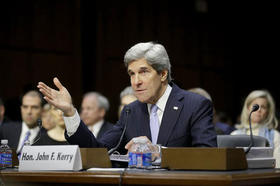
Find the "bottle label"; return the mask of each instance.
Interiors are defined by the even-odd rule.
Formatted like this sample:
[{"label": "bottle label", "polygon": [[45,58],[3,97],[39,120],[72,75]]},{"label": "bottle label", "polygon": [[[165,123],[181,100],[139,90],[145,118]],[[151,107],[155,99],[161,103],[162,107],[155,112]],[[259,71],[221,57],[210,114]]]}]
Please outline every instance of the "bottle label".
[{"label": "bottle label", "polygon": [[129,162],[128,166],[131,167],[143,168],[151,166],[151,157],[152,157],[151,153],[137,153],[129,152]]},{"label": "bottle label", "polygon": [[1,153],[1,163],[5,165],[12,165],[12,154],[10,153]]},{"label": "bottle label", "polygon": [[144,167],[148,167],[152,165],[151,162],[152,158],[152,154],[150,153],[144,153],[143,156],[142,160],[143,158],[143,165]]},{"label": "bottle label", "polygon": [[129,152],[129,161],[128,166],[131,167],[136,167],[137,163],[137,154],[132,152]]}]

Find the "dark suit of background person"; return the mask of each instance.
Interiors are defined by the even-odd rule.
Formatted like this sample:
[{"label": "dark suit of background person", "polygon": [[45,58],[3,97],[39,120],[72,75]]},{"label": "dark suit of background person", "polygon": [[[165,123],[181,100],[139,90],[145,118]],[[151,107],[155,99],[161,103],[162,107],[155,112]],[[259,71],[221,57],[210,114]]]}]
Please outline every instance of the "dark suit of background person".
[{"label": "dark suit of background person", "polygon": [[[222,118],[219,117],[221,112],[218,113],[215,109],[214,105],[213,107],[213,124],[215,128],[216,133],[219,135],[225,135],[229,134],[234,130],[236,130],[231,125],[227,123],[222,121]],[[212,102],[212,99],[210,95],[206,90],[199,87],[195,87],[195,88],[188,89],[188,91],[193,92],[197,94],[201,95],[208,99]]]},{"label": "dark suit of background person", "polygon": [[16,149],[18,146],[20,136],[22,128],[22,123],[20,122],[11,122],[13,121],[7,123],[3,123],[0,128],[0,139],[8,139],[8,145],[12,148]]},{"label": "dark suit of background person", "polygon": [[5,123],[11,121],[6,117],[5,116],[5,106],[3,101],[0,96],[0,127],[2,123]]},{"label": "dark suit of background person", "polygon": [[37,120],[41,117],[42,107],[42,99],[40,93],[36,91],[29,91],[24,95],[22,99],[21,112],[22,122],[14,122],[4,123],[0,128],[0,139],[8,139],[8,145],[12,148],[17,149],[17,153],[19,153],[20,147],[22,146],[26,133],[26,132],[30,131],[30,135],[28,140],[29,140],[31,144],[36,138],[37,140],[37,136],[39,133],[40,129],[37,124]]},{"label": "dark suit of background person", "polygon": [[80,117],[91,131],[97,138],[98,139],[102,137],[102,136],[105,132],[113,127],[113,124],[105,120],[105,117],[106,113],[109,109],[110,105],[108,99],[100,93],[98,92],[88,92],[83,96],[83,100],[82,100]]},{"label": "dark suit of background person", "polygon": [[[71,96],[66,88],[60,82],[57,78],[54,78],[54,83],[59,90],[52,89],[42,82],[39,82],[37,87],[44,94],[47,101],[63,111],[67,131],[65,133],[67,141],[72,144],[77,144],[81,147],[106,147],[109,149],[115,146],[118,142],[125,125],[127,122],[128,126],[121,147],[130,150],[133,140],[129,140],[136,137],[146,137],[151,140],[151,134],[154,134],[153,144],[160,144],[164,146],[172,147],[217,147],[216,134],[212,123],[213,111],[211,101],[199,95],[182,90],[178,86],[171,82],[171,66],[168,55],[165,49],[162,45],[151,42],[146,43],[139,43],[130,48],[125,54],[124,61],[134,93],[138,100],[130,104],[123,109],[119,122],[99,140],[96,139],[80,119],[78,114],[72,103]],[[154,129],[160,127],[158,135],[155,130],[151,131],[150,127]],[[154,108],[159,108],[155,113]],[[154,112],[152,115],[148,112]]]},{"label": "dark suit of background person", "polygon": [[[213,111],[211,101],[199,95],[180,89],[176,84],[172,83],[172,91],[170,95],[165,109],[165,113],[163,117],[157,143],[167,147],[212,147],[216,146],[216,137],[213,124],[211,123]],[[70,143],[77,144],[81,147],[103,147],[112,148],[117,144],[127,119],[128,126],[121,146],[122,150],[125,144],[135,137],[142,136],[147,136],[151,141],[151,132],[149,126],[149,114],[147,108],[147,104],[135,101],[124,108],[119,121],[114,128],[106,133],[103,138],[96,140],[81,120],[78,130],[69,138],[66,134],[66,138]],[[127,117],[125,111],[129,106],[130,112]]]},{"label": "dark suit of background person", "polygon": [[104,121],[100,130],[98,133],[97,138],[98,139],[102,138],[102,137],[105,133],[113,128],[113,124],[109,122],[105,121]]}]

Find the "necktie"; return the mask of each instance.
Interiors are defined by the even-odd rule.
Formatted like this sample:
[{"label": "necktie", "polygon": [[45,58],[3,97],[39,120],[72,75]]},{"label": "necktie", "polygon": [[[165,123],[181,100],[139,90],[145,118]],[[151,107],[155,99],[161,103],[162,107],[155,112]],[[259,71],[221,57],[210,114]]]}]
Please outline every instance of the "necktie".
[{"label": "necktie", "polygon": [[29,138],[30,134],[31,134],[30,131],[27,131],[25,135],[25,137],[18,152],[18,158],[20,158],[21,152],[23,147],[25,143]]},{"label": "necktie", "polygon": [[152,105],[151,107],[150,118],[150,128],[152,136],[152,142],[153,144],[157,144],[157,140],[159,131],[159,121],[157,113],[158,107],[156,105]]}]

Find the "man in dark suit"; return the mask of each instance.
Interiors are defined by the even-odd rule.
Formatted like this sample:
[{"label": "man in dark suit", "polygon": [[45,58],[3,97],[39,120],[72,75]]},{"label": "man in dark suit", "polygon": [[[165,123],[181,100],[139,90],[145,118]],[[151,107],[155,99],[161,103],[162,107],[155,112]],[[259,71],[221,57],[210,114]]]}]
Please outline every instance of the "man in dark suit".
[{"label": "man in dark suit", "polygon": [[213,147],[217,146],[216,135],[212,122],[213,112],[211,101],[199,95],[182,90],[178,86],[171,82],[171,67],[167,53],[165,49],[162,45],[149,42],[136,44],[127,51],[124,58],[124,62],[130,77],[131,85],[138,100],[130,104],[123,109],[120,119],[113,129],[109,131],[99,140],[96,139],[80,119],[78,114],[72,103],[70,94],[57,78],[54,78],[54,83],[59,90],[57,91],[40,82],[38,85],[39,90],[45,95],[45,99],[50,103],[59,108],[64,112],[64,118],[66,125],[67,131],[65,135],[69,143],[73,144],[77,144],[81,147],[106,147],[110,149],[116,145],[124,129],[125,124],[127,123],[127,127],[120,147],[123,151],[124,147],[129,150],[133,142],[133,138],[141,136],[145,136],[154,144],[159,144],[170,147]]},{"label": "man in dark suit", "polygon": [[98,92],[87,92],[83,97],[80,116],[83,121],[94,135],[97,139],[100,139],[106,131],[107,131],[113,127],[113,124],[104,120],[106,113],[109,109],[109,102],[107,98]]},{"label": "man in dark suit", "polygon": [[38,127],[37,120],[41,117],[43,100],[41,94],[37,91],[33,90],[28,92],[22,97],[21,110],[21,112],[22,122],[11,122],[3,123],[3,124],[0,128],[0,139],[7,139],[8,141],[8,145],[12,148],[16,149],[18,154],[21,151],[24,143],[27,140],[32,144],[36,138],[39,132],[40,128]]},{"label": "man in dark suit", "polygon": [[1,97],[0,98],[0,126],[4,123],[11,121],[5,116],[5,106],[3,101]]}]

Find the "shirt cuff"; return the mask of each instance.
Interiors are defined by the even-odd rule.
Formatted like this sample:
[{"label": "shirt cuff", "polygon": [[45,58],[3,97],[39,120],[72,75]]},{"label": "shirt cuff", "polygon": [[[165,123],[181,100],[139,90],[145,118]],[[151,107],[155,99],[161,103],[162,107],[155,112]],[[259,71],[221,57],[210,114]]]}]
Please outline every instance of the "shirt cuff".
[{"label": "shirt cuff", "polygon": [[63,117],[65,124],[67,132],[67,134],[69,137],[73,135],[77,130],[79,126],[80,122],[80,117],[76,109],[75,110],[75,114],[73,116],[69,117],[63,116]]}]

